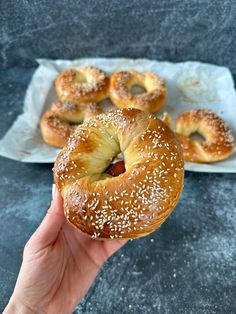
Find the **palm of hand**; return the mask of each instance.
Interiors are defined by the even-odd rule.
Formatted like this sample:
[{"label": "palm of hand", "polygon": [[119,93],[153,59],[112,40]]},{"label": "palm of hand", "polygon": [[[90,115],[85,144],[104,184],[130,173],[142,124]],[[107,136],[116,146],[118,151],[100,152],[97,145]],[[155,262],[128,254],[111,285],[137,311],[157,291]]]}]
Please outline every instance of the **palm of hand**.
[{"label": "palm of hand", "polygon": [[[22,267],[19,276],[16,287],[19,286],[20,295],[19,297],[26,306],[39,312],[54,313],[71,313],[79,302],[84,296],[90,287],[103,263],[117,250],[126,242],[124,241],[96,241],[80,233],[66,221],[61,210],[49,212],[49,218],[45,218],[42,224],[26,245]],[[60,226],[59,230],[50,230],[49,229],[55,228],[55,225]],[[50,233],[45,232],[47,226]],[[54,227],[52,224],[54,218]]]}]

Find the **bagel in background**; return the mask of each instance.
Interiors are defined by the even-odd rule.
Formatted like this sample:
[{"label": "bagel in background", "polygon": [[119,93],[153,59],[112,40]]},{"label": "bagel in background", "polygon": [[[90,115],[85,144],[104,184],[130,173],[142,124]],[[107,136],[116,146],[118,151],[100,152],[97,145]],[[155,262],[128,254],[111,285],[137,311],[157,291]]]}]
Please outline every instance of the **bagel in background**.
[{"label": "bagel in background", "polygon": [[98,104],[94,103],[81,103],[80,105],[67,101],[57,101],[52,104],[52,106],[50,110],[44,113],[40,121],[40,127],[43,139],[47,144],[57,147],[63,147],[76,128],[78,124],[91,118],[103,112],[103,110]]},{"label": "bagel in background", "polygon": [[[110,88],[110,97],[112,101],[117,107],[122,108],[134,108],[142,110],[146,112],[152,113],[157,111],[161,109],[164,105],[167,97],[167,90],[165,82],[160,77],[155,74],[151,72],[143,72],[143,73],[132,70],[128,71],[120,71],[113,73],[111,77]],[[133,94],[131,90],[134,85],[140,86],[146,89],[146,92],[139,94]]]},{"label": "bagel in background", "polygon": [[110,79],[108,75],[103,71],[95,67],[89,66],[72,69],[68,69],[59,74],[56,80],[55,85],[56,91],[59,98],[64,101],[69,101],[73,102],[77,104],[95,102],[97,103],[101,101],[109,95],[109,87]]},{"label": "bagel in background", "polygon": [[[176,131],[182,146],[185,160],[193,162],[204,163],[210,163],[226,159],[233,153],[234,145],[234,139],[231,130],[224,120],[211,110],[205,109],[197,109],[184,112],[179,115],[176,121]],[[203,136],[206,139],[203,141],[193,140],[189,137],[196,132]]]},{"label": "bagel in background", "polygon": [[[196,109],[184,112],[179,115],[176,120],[176,126],[175,128],[168,113],[164,113],[162,120],[167,125],[176,132],[183,149],[184,158],[186,161],[200,163],[211,163],[227,159],[234,151],[235,142],[233,137],[232,132],[227,124],[224,120],[211,110],[207,109]],[[195,133],[199,133],[205,140],[198,140],[189,138]]]}]

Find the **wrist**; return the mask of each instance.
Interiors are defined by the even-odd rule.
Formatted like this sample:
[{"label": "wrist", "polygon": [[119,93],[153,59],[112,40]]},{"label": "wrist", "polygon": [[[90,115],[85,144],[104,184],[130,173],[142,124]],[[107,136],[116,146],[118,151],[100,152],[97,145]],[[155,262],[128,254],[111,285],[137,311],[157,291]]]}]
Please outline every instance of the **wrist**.
[{"label": "wrist", "polygon": [[4,314],[36,314],[39,312],[32,309],[28,306],[18,300],[13,296],[12,296],[3,313]]}]

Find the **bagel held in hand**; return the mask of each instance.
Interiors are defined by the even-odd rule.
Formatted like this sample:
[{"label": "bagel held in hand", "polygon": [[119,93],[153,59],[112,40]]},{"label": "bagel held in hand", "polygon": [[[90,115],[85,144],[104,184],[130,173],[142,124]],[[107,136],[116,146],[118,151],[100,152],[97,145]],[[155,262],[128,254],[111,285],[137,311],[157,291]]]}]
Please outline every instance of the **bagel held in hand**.
[{"label": "bagel held in hand", "polygon": [[[202,109],[198,109],[182,113],[178,117],[176,123],[176,131],[182,146],[185,160],[193,162],[197,162],[201,163],[208,162],[206,163],[219,161],[228,158],[232,154],[234,147],[234,139],[228,126],[222,119],[211,110]],[[202,135],[205,139],[205,141],[190,140],[189,136],[196,132]]]},{"label": "bagel held in hand", "polygon": [[48,144],[54,146],[59,147],[63,147],[66,143],[69,137],[74,131],[78,125],[78,124],[95,116],[103,112],[101,107],[95,103],[89,103],[77,105],[73,103],[67,101],[67,102],[58,101],[53,103],[50,111],[46,112],[41,118],[40,127],[44,141]]},{"label": "bagel held in hand", "polygon": [[74,69],[70,69],[66,70],[59,75],[57,79],[55,84],[56,90],[58,97],[62,100],[66,100],[71,101],[77,104],[91,102],[100,102],[109,95],[109,78],[105,72],[97,68],[90,66]]},{"label": "bagel held in hand", "polygon": [[[184,174],[182,150],[175,134],[160,120],[142,111],[134,109],[125,109],[121,110],[112,110],[84,123],[78,127],[66,145],[57,157],[54,168],[54,176],[55,182],[64,199],[64,209],[67,219],[80,230],[94,238],[103,239],[112,239],[116,238],[129,239],[144,236],[152,232],[162,224],[171,212],[177,203],[182,191]],[[118,176],[112,177],[104,172],[112,160],[121,152],[123,153],[126,171]]]},{"label": "bagel held in hand", "polygon": [[[110,97],[113,103],[120,108],[136,108],[148,112],[155,112],[161,109],[165,102],[167,95],[167,91],[165,82],[159,77],[153,73],[147,72],[141,73],[133,70],[131,71],[122,71],[116,72],[111,76],[110,91]],[[145,88],[147,92],[140,94],[133,94],[130,89],[135,85],[137,85]]]}]

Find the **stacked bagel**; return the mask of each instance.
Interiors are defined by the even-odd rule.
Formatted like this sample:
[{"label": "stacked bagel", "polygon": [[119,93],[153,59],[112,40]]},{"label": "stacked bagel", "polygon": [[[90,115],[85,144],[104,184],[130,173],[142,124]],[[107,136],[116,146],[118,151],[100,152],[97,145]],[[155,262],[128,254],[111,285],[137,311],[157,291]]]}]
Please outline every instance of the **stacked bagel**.
[{"label": "stacked bagel", "polygon": [[[202,109],[189,111],[180,115],[174,128],[169,116],[165,114],[162,122],[151,114],[163,108],[167,97],[167,87],[163,79],[153,73],[147,72],[142,73],[135,71],[120,71],[113,73],[110,78],[104,71],[94,67],[86,67],[66,70],[59,75],[55,84],[56,91],[59,99],[53,103],[49,111],[43,114],[40,125],[44,141],[53,146],[63,147],[56,160],[54,170],[54,180],[64,200],[64,209],[67,219],[79,230],[97,239],[131,239],[146,235],[153,231],[160,226],[176,206],[182,191],[184,174],[184,160],[196,162],[211,162],[227,158],[233,152],[233,139],[229,128],[222,119],[211,111]],[[99,102],[108,97],[112,102],[118,108],[105,113]],[[203,142],[190,139],[190,134],[198,131],[207,139]],[[137,85],[143,87],[146,92],[137,94],[131,89]],[[117,163],[112,163],[120,153],[123,159]]]},{"label": "stacked bagel", "polygon": [[57,77],[56,84],[55,83],[56,90],[59,100],[53,103],[50,110],[45,113],[44,114],[41,119],[40,126],[43,138],[46,143],[53,146],[62,147],[66,144],[67,140],[74,131],[77,125],[103,112],[103,110],[97,103],[107,97],[109,92],[109,78],[104,71],[101,70],[94,67],[85,67],[76,70],[70,69],[65,71]]}]

